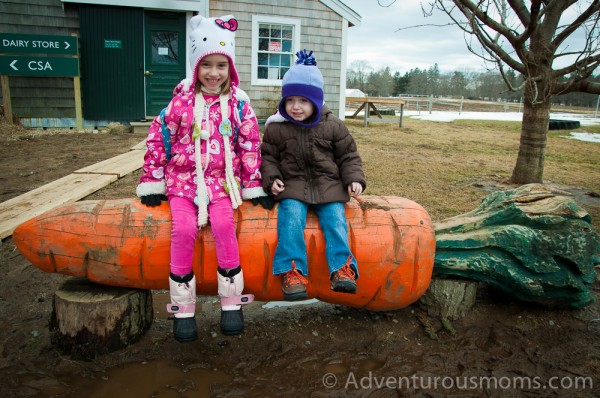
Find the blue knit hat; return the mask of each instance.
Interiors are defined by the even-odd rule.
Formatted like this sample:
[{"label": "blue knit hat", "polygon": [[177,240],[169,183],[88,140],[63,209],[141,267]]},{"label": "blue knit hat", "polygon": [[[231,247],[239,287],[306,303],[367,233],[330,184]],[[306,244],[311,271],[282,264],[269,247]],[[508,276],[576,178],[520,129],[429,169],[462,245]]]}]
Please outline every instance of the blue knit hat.
[{"label": "blue knit hat", "polygon": [[[313,50],[308,53],[304,50],[296,53],[297,59],[296,64],[291,67],[285,74],[282,81],[282,99],[279,104],[278,108],[281,115],[287,120],[305,127],[312,127],[319,123],[324,99],[323,87],[324,83],[323,77],[317,66],[316,60],[313,56]],[[285,110],[285,99],[290,96],[301,96],[306,98],[312,102],[315,111],[312,117],[302,122],[294,120]]]}]

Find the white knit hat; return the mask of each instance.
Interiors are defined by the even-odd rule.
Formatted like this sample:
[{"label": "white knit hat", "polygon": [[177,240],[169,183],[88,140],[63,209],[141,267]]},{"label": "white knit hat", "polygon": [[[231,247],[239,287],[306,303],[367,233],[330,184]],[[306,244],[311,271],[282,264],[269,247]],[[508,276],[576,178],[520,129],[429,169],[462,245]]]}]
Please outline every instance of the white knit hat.
[{"label": "white knit hat", "polygon": [[216,18],[207,18],[200,15],[196,15],[190,19],[190,40],[191,46],[189,52],[189,60],[192,73],[191,87],[195,86],[197,79],[197,70],[199,62],[206,56],[214,54],[221,54],[229,58],[230,76],[231,84],[235,86],[239,86],[239,76],[234,64],[235,54],[235,32],[238,27],[238,22],[233,15],[228,15]]}]

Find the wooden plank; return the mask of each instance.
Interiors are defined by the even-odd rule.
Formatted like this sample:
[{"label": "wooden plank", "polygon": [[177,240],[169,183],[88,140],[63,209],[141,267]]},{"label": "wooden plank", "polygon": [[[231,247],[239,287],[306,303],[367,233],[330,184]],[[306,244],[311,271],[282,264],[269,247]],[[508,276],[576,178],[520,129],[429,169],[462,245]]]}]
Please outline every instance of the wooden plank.
[{"label": "wooden plank", "polygon": [[147,149],[146,144],[146,139],[144,139],[137,144],[131,147],[130,150],[145,150]]},{"label": "wooden plank", "polygon": [[75,108],[76,120],[76,126],[78,130],[82,130],[83,128],[82,104],[81,95],[80,76],[73,77],[74,89]]},{"label": "wooden plank", "polygon": [[116,175],[96,175],[71,174],[67,176],[38,188],[19,196],[8,200],[0,204],[0,240],[11,235],[16,227],[28,219],[35,217],[49,210],[67,203],[76,201],[110,184],[118,179]]},{"label": "wooden plank", "polygon": [[355,118],[361,110],[365,107],[366,103],[363,103],[354,113],[350,118]]},{"label": "wooden plank", "polygon": [[383,119],[382,115],[380,113],[376,107],[375,107],[374,103],[370,102],[369,101],[369,105],[371,108],[375,113],[378,117],[379,119]]},{"label": "wooden plank", "polygon": [[114,175],[120,178],[138,169],[143,165],[145,150],[132,150],[128,152],[75,171],[74,174],[91,174]]}]

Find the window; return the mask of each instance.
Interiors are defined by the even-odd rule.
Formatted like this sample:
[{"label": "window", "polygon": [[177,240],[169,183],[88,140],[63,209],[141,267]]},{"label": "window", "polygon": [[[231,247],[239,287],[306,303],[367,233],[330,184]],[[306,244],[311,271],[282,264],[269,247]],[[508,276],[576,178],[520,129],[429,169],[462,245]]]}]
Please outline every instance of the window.
[{"label": "window", "polygon": [[178,32],[151,31],[152,49],[152,64],[178,64]]},{"label": "window", "polygon": [[252,23],[252,71],[251,76],[253,85],[280,85],[284,75],[294,62],[295,58],[295,53],[299,47],[300,25],[300,19],[295,19],[254,15]]}]

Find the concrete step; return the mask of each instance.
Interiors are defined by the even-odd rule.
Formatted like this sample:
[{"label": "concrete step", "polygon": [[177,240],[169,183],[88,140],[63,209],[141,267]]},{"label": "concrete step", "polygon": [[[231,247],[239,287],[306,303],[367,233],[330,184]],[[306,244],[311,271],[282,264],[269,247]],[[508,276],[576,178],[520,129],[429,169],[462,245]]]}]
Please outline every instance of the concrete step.
[{"label": "concrete step", "polygon": [[133,129],[133,133],[147,132],[151,124],[151,123],[150,119],[149,121],[131,122],[130,123]]}]

